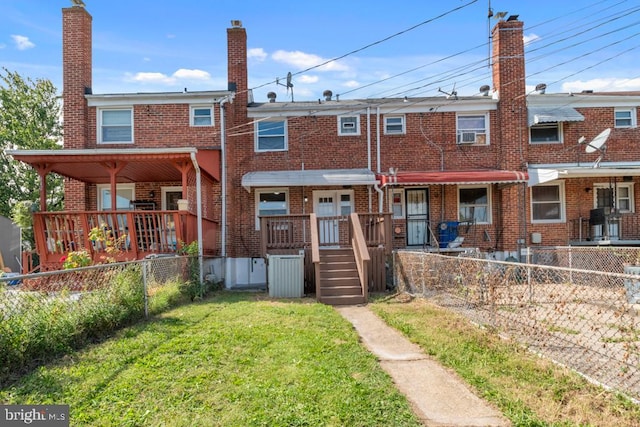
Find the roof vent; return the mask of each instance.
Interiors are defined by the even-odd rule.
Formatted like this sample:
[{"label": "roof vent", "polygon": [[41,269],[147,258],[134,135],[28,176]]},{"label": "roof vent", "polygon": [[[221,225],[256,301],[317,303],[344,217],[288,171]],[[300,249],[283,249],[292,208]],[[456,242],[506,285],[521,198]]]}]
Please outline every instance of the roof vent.
[{"label": "roof vent", "polygon": [[276,100],[276,96],[277,96],[275,92],[268,92],[267,94],[267,98],[268,98],[270,103],[274,103]]},{"label": "roof vent", "polygon": [[326,101],[331,101],[332,97],[333,94],[331,90],[325,90],[323,93],[323,97],[324,97]]},{"label": "roof vent", "polygon": [[488,96],[490,90],[490,86],[488,85],[483,85],[479,88],[479,92],[484,96]]},{"label": "roof vent", "polygon": [[585,90],[581,90],[583,91],[580,93],[587,94],[593,94],[594,92],[593,90],[589,89]]},{"label": "roof vent", "polygon": [[241,28],[242,26],[242,21],[240,20],[231,20],[231,24],[232,28]]},{"label": "roof vent", "polygon": [[535,86],[535,91],[536,91],[540,94],[545,94],[545,93],[547,86],[545,83],[540,83]]}]

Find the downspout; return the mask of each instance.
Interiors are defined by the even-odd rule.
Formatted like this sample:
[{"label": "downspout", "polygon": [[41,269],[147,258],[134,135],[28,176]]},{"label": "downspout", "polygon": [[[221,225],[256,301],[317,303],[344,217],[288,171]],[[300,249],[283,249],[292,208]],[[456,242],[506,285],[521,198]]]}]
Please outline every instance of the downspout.
[{"label": "downspout", "polygon": [[[377,174],[381,173],[381,164],[380,131],[380,108],[378,105],[376,108],[376,145],[377,167]],[[381,188],[377,184],[373,187],[378,193],[379,206],[378,209],[379,213],[383,213],[383,192]]]},{"label": "downspout", "polygon": [[226,145],[225,112],[224,104],[228,102],[232,102],[236,93],[232,93],[221,100],[219,104],[220,109],[221,145],[221,227],[221,255],[224,265],[225,274],[224,276],[225,286],[227,286],[228,270],[229,266],[226,259],[227,231],[227,166]]},{"label": "downspout", "polygon": [[201,171],[196,159],[196,152],[191,152],[191,158],[196,175],[196,197],[197,225],[198,253],[199,275],[199,283],[204,283],[203,247],[202,210],[201,179]]},{"label": "downspout", "polygon": [[[367,159],[368,163],[367,167],[370,172],[372,165],[371,154],[371,134],[370,111],[370,106],[368,106],[366,112],[367,110]],[[371,188],[369,185],[368,190],[368,210],[370,214],[372,211],[372,195]]]}]

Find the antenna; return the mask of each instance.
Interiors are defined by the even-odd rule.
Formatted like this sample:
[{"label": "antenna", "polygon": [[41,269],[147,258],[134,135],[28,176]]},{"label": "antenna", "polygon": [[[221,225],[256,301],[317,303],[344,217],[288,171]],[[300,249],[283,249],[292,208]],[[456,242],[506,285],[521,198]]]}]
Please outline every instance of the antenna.
[{"label": "antenna", "polygon": [[286,84],[284,84],[280,83],[280,79],[276,77],[276,84],[287,87],[287,93],[289,93],[289,89],[291,89],[291,102],[294,102],[293,89],[293,85],[291,81],[292,79],[292,73],[288,71],[286,79]]},{"label": "antenna", "polygon": [[[611,131],[611,128],[607,128],[599,134],[590,142],[586,144],[585,151],[586,153],[590,153],[599,152],[600,154],[594,163],[592,167],[597,169],[606,151],[606,143]],[[578,143],[583,144],[585,140],[584,136],[578,139]]]},{"label": "antenna", "polygon": [[457,95],[457,91],[455,89],[455,82],[452,89],[452,90],[450,93],[443,91],[439,86],[438,91],[446,95],[448,99],[453,98],[457,100],[458,99]]}]

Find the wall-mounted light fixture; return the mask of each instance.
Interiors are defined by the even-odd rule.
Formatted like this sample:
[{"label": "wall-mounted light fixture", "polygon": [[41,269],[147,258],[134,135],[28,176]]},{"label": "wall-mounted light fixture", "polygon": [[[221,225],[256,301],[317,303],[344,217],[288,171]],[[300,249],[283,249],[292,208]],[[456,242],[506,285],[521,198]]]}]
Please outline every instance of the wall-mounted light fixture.
[{"label": "wall-mounted light fixture", "polygon": [[149,198],[152,199],[155,197],[155,193],[152,189],[150,192],[149,190]]}]

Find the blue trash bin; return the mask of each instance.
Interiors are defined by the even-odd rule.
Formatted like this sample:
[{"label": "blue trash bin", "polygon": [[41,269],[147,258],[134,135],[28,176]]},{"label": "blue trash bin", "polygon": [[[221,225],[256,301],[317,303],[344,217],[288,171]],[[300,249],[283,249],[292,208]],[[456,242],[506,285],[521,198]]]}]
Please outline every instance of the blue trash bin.
[{"label": "blue trash bin", "polygon": [[449,243],[455,240],[458,235],[458,228],[459,222],[455,221],[450,221],[446,222],[441,222],[438,227],[439,229],[439,248],[447,248]]}]

